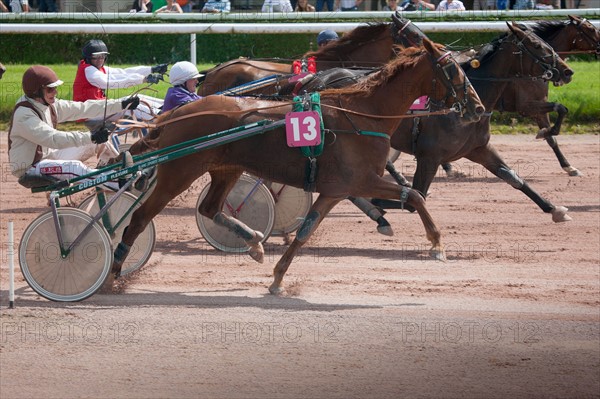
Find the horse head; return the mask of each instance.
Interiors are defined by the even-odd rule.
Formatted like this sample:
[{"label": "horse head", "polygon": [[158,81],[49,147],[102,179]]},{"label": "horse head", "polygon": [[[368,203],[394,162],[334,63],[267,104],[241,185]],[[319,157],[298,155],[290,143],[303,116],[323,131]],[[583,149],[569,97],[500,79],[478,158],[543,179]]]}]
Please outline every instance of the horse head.
[{"label": "horse head", "polygon": [[596,55],[600,55],[600,30],[594,26],[591,22],[586,19],[575,16],[569,15],[569,24],[576,27],[576,33],[572,43],[578,50],[585,51],[593,50]]},{"label": "horse head", "polygon": [[534,78],[538,77],[546,81],[551,81],[556,87],[570,82],[574,73],[562,59],[557,54],[552,47],[531,31],[527,31],[521,30],[514,22],[511,24],[507,23],[508,27],[513,34],[516,40],[506,40],[505,43],[511,43],[519,50],[515,53],[522,57],[526,56],[532,59],[530,71],[522,71],[524,75],[527,73]]},{"label": "horse head", "polygon": [[404,47],[417,47],[422,46],[423,38],[427,37],[421,30],[408,19],[404,18],[397,10],[392,16],[393,25],[392,36],[395,43]]},{"label": "horse head", "polygon": [[485,108],[465,73],[449,51],[445,51],[445,48],[441,45],[437,45],[425,37],[423,37],[423,46],[429,53],[433,59],[435,76],[433,80],[434,88],[434,95],[430,97],[430,101],[433,105],[441,108],[444,106],[448,107],[461,114],[462,117],[468,120],[475,121],[479,120],[485,111]]},{"label": "horse head", "polygon": [[333,41],[327,45],[315,50],[304,54],[303,58],[315,57],[317,64],[317,70],[320,70],[333,67],[375,67],[383,65],[390,60],[394,56],[393,47],[393,39],[389,29],[389,23],[378,22],[359,26],[344,35],[338,40]]}]

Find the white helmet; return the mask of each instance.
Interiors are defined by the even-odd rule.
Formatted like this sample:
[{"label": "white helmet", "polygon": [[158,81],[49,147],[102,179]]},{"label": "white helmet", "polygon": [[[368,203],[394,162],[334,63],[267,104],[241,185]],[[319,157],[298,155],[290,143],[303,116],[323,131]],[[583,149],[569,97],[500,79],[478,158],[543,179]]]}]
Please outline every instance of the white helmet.
[{"label": "white helmet", "polygon": [[181,61],[174,64],[171,68],[169,74],[169,78],[171,85],[175,86],[183,84],[190,79],[197,78],[203,76],[199,72],[196,66],[190,62],[186,61]]}]

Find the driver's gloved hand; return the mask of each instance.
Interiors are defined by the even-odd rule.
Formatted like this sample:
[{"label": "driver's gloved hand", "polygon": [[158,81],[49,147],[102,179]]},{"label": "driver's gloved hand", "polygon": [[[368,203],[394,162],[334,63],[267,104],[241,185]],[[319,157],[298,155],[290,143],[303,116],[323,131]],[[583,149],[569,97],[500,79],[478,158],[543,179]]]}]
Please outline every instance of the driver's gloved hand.
[{"label": "driver's gloved hand", "polygon": [[102,127],[92,132],[91,133],[91,141],[95,144],[101,144],[107,142],[110,134],[110,131],[108,127],[104,126],[102,126]]},{"label": "driver's gloved hand", "polygon": [[145,79],[144,78],[145,82],[152,84],[157,84],[160,80],[164,80],[162,75],[158,73],[152,73],[154,74],[149,74]]},{"label": "driver's gloved hand", "polygon": [[168,64],[169,63],[165,63],[163,64],[159,64],[152,67],[151,68],[151,72],[153,73],[157,73],[164,74],[167,72]]},{"label": "driver's gloved hand", "polygon": [[135,110],[138,106],[140,102],[140,98],[137,96],[132,96],[127,98],[121,102],[122,108],[123,109]]}]

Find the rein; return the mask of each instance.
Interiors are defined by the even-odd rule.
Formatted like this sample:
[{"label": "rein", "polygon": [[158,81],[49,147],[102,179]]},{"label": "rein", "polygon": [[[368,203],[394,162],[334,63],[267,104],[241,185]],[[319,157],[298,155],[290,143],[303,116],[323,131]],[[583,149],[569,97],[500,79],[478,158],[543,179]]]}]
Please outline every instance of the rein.
[{"label": "rein", "polygon": [[[123,129],[126,131],[143,128],[154,129],[176,122],[190,118],[203,115],[234,115],[247,114],[258,111],[277,108],[291,105],[291,103],[283,103],[277,105],[266,107],[261,107],[244,110],[232,111],[201,111],[190,114],[180,116],[173,119],[168,119],[159,123],[153,123],[138,121],[131,123],[130,120],[122,119],[117,120],[115,126]],[[124,124],[121,122],[130,122]]]},{"label": "rein", "polygon": [[425,112],[421,112],[417,115],[410,114],[394,115],[377,115],[364,113],[356,111],[341,107],[325,104],[321,104],[322,107],[325,107],[338,110],[343,112],[357,115],[377,119],[402,119],[420,117],[426,116],[441,115],[445,115],[456,111],[453,109],[446,109],[439,111]]},{"label": "rein", "polygon": [[[281,104],[265,107],[259,107],[245,110],[233,111],[201,111],[190,114],[180,116],[176,118],[170,119],[157,123],[152,123],[144,121],[133,121],[126,119],[120,119],[116,121],[115,126],[121,130],[122,134],[138,129],[154,129],[186,119],[204,115],[233,115],[248,114],[254,112],[265,110],[278,108],[292,105],[292,103],[283,103]],[[419,114],[385,115],[379,115],[364,113],[337,106],[325,104],[321,104],[321,107],[325,107],[356,115],[377,119],[401,119],[440,115],[445,115],[456,111],[453,109],[445,109],[440,111],[424,112],[419,112]]]}]

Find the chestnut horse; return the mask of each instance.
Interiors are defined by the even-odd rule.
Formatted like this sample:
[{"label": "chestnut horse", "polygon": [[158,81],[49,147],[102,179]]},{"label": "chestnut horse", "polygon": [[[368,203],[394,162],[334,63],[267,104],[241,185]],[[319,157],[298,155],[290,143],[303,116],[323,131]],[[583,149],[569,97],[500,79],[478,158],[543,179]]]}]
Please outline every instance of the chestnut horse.
[{"label": "chestnut horse", "polygon": [[[389,61],[394,55],[393,44],[396,31],[394,25],[389,23],[371,23],[371,24],[359,26],[346,34],[338,40],[332,42],[316,51],[304,54],[301,58],[315,57],[317,71],[338,67],[378,67]],[[204,96],[212,94],[269,76],[274,75],[292,74],[292,64],[255,60],[242,58],[226,62],[204,72],[205,76],[202,84],[198,90],[198,94]]]},{"label": "chestnut horse", "polygon": [[[412,187],[426,195],[430,185],[437,172],[440,164],[466,158],[481,165],[513,187],[521,191],[533,201],[546,213],[551,213],[554,222],[562,222],[570,220],[565,207],[555,206],[535,192],[518,174],[507,165],[490,142],[490,114],[476,122],[464,122],[451,115],[424,117],[414,122],[410,120],[403,120],[391,138],[391,146],[396,150],[415,155],[418,160]],[[520,76],[546,76],[555,84],[559,85],[569,82],[573,73],[548,44],[530,31],[522,31],[517,25],[509,26],[511,32],[496,39],[484,47],[476,56],[480,64],[478,68],[474,68],[467,62],[463,67],[468,76],[473,78],[473,84],[487,109],[491,109],[502,95],[506,86],[518,80]],[[373,200],[374,204],[387,208],[400,206],[387,201]]]},{"label": "chestnut horse", "polygon": [[[320,156],[309,161],[298,148],[288,148],[283,127],[195,153],[157,166],[157,187],[134,214],[115,252],[111,278],[119,276],[121,266],[136,238],[149,222],[172,200],[207,171],[211,177],[210,189],[198,209],[200,213],[244,239],[250,248],[249,255],[259,262],[263,262],[264,252],[260,240],[263,234],[222,213],[224,200],[244,170],[268,180],[300,188],[305,186],[307,165],[313,165],[318,158],[314,190],[320,193],[295,238],[274,269],[274,280],[269,289],[272,294],[281,292],[283,278],[296,253],[309,238],[322,220],[337,203],[350,195],[403,200],[418,212],[425,227],[426,236],[432,245],[431,252],[436,259],[446,259],[440,232],[426,209],[424,199],[418,192],[397,185],[382,178],[389,150],[389,133],[395,130],[401,118],[416,98],[425,94],[449,107],[455,107],[458,102],[466,118],[478,119],[484,111],[479,99],[462,70],[449,53],[444,52],[443,47],[425,39],[421,48],[406,49],[379,71],[358,84],[343,88],[322,91],[320,101],[324,127],[324,150]],[[151,131],[144,140],[157,140],[157,147],[163,149],[200,137],[265,120],[282,121],[292,108],[292,103],[223,96],[209,96],[162,115],[156,120],[161,126]],[[113,285],[110,278],[106,284]]]}]

